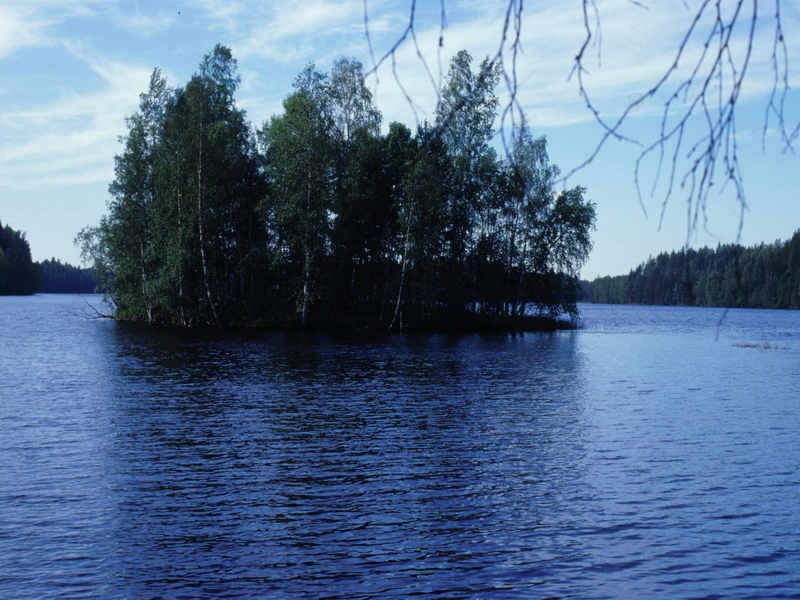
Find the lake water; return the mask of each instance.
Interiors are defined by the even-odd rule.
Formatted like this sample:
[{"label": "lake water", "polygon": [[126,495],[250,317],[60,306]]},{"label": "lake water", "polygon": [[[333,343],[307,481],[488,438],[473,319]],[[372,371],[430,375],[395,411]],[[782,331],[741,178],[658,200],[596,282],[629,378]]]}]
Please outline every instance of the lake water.
[{"label": "lake water", "polygon": [[0,300],[0,599],[102,599],[265,598],[290,599],[483,598],[487,599],[604,598],[800,598],[800,312],[649,307],[582,306],[585,330],[523,335],[349,335],[168,331],[90,318],[99,297],[43,296]]}]

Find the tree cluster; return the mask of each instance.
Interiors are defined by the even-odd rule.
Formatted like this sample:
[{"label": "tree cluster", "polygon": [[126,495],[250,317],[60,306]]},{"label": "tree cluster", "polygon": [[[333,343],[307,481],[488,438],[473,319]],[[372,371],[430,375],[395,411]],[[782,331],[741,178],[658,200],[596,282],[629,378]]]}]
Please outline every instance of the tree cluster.
[{"label": "tree cluster", "polygon": [[507,157],[500,158],[492,146],[498,101],[493,91],[503,73],[487,61],[475,72],[469,54],[462,52],[452,59],[433,121],[412,129],[396,121],[382,134],[381,115],[364,80],[362,64],[350,57],[337,60],[328,74],[310,65],[298,76],[281,112],[255,130],[233,100],[240,81],[230,49],[217,45],[185,87],[171,88],[156,69],[147,92],[140,96],[139,112],[129,118],[106,216],[97,227],[83,229],[78,239],[121,317],[170,324],[256,324],[282,326],[339,322],[393,329],[439,325],[478,318],[514,320],[532,314],[550,317],[575,313],[576,274],[590,252],[596,210],[581,187],[555,192],[558,169],[548,161],[545,138],[534,138],[526,122],[514,129]]},{"label": "tree cluster", "polygon": [[705,248],[697,250],[692,249],[660,254],[635,268],[628,275],[598,278],[585,285],[585,296],[588,301],[602,303],[715,306],[722,307],[800,309],[800,230],[790,240],[750,247],[732,244],[720,245],[715,249]]},{"label": "tree cluster", "polygon": [[38,292],[43,293],[66,293],[89,294],[95,291],[96,284],[93,269],[89,268],[80,268],[53,258],[40,263],[41,273],[41,282]]},{"label": "tree cluster", "polygon": [[38,292],[41,274],[40,266],[32,260],[30,247],[24,233],[13,229],[9,225],[3,226],[0,222],[0,295],[29,295]]},{"label": "tree cluster", "polygon": [[38,263],[33,261],[29,244],[23,232],[14,230],[9,225],[3,226],[0,222],[0,295],[31,295],[38,292],[51,293],[92,293],[95,289],[96,283],[92,269],[80,268],[52,259]]}]

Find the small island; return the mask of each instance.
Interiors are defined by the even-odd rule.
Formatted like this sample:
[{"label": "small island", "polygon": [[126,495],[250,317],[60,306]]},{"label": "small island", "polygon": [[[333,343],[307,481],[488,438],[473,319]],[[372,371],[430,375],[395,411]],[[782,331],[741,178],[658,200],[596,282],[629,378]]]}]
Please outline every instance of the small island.
[{"label": "small island", "polygon": [[102,290],[113,299],[117,318],[157,324],[286,328],[338,326],[396,331],[423,330],[545,329],[569,325],[558,316],[575,317],[579,270],[588,257],[596,215],[583,187],[555,191],[559,169],[549,161],[545,137],[534,137],[522,113],[502,117],[513,125],[502,156],[495,148],[499,101],[494,92],[504,76],[500,67],[486,60],[475,70],[470,55],[462,50],[451,60],[432,122],[420,122],[415,129],[393,121],[382,134],[381,115],[365,82],[362,64],[352,58],[338,59],[329,74],[309,65],[297,78],[279,113],[255,130],[233,100],[241,79],[229,48],[217,45],[185,86],[172,88],[156,68],[147,91],[140,96],[139,111],[128,119],[123,151],[117,156],[108,213],[98,226],[84,229],[78,237],[85,260],[93,264]]}]

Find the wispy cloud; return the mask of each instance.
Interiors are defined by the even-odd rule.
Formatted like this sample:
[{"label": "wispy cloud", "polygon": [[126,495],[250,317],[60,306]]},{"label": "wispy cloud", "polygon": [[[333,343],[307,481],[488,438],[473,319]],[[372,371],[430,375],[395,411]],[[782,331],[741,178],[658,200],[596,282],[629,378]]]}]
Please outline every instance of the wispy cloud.
[{"label": "wispy cloud", "polygon": [[151,70],[93,56],[78,55],[91,70],[103,80],[99,91],[83,94],[71,93],[45,104],[0,114],[0,187],[26,189],[44,185],[109,181],[113,176],[113,157],[120,149],[116,138],[125,131],[124,118],[135,111],[139,93],[146,89]]},{"label": "wispy cloud", "polygon": [[0,59],[4,59],[22,48],[44,44],[47,40],[46,29],[52,23],[36,10],[36,5],[19,4],[0,5]]},{"label": "wispy cloud", "polygon": [[158,35],[170,28],[177,21],[180,11],[170,9],[169,11],[161,7],[152,12],[143,11],[139,5],[139,3],[134,0],[133,8],[133,12],[119,10],[119,23],[122,28],[131,30],[137,34],[150,38]]},{"label": "wispy cloud", "polygon": [[208,18],[222,22],[229,22],[234,19],[244,16],[246,13],[255,8],[252,4],[241,0],[230,0],[226,2],[220,2],[217,0],[192,0],[191,5],[205,12]]},{"label": "wispy cloud", "polygon": [[[592,38],[584,56],[583,88],[602,115],[612,119],[619,115],[632,100],[647,93],[668,71],[675,61],[680,44],[695,15],[695,10],[679,3],[652,2],[646,5],[608,0],[599,0],[597,15],[591,14]],[[549,126],[569,125],[592,120],[593,116],[580,92],[578,80],[574,72],[575,58],[587,36],[580,3],[562,3],[525,8],[520,39],[521,51],[516,57],[517,101],[529,115],[531,122]],[[439,47],[440,27],[437,14],[427,21],[420,20],[416,32],[418,47],[433,76],[434,86],[419,57],[417,48],[410,38],[380,70],[381,97],[399,97],[394,75],[417,105],[429,112],[418,111],[418,116],[428,117],[435,103],[441,61],[446,72],[448,59],[461,49],[467,49],[477,61],[486,56],[494,57],[500,48],[505,22],[506,3],[473,3],[469,19],[461,18],[463,3],[455,7],[449,4],[443,47]],[[763,94],[772,84],[770,27],[768,23],[756,41],[750,66],[752,73],[743,95]],[[665,100],[689,74],[703,49],[703,39],[695,37],[686,49],[666,94],[639,108],[636,115],[660,113]],[[393,32],[375,31],[376,55],[382,56],[397,40],[402,28]],[[747,28],[742,26],[730,45],[736,55],[743,56],[748,44]],[[407,106],[384,108],[385,114],[409,118],[413,110]],[[508,39],[503,57],[506,69],[512,69]],[[790,61],[800,60],[797,46],[789,46]],[[785,29],[792,24],[786,16]]]},{"label": "wispy cloud", "polygon": [[188,11],[200,11],[211,26],[215,28],[224,30],[230,34],[236,34],[240,31],[242,24],[247,22],[254,14],[258,14],[261,10],[257,3],[249,2],[245,0],[229,0],[222,2],[218,0],[190,0],[186,7]]},{"label": "wispy cloud", "polygon": [[57,26],[74,17],[91,14],[93,7],[101,4],[103,0],[27,0],[0,4],[0,60],[10,56],[19,49],[36,46],[47,46],[59,43]]},{"label": "wispy cloud", "polygon": [[338,48],[343,34],[351,35],[356,32],[363,22],[362,4],[350,1],[311,0],[303,3],[301,9],[292,3],[274,1],[255,17],[250,19],[250,28],[237,45],[237,49],[243,58],[259,57],[273,60],[280,63],[305,62],[320,58],[320,54],[341,52],[345,48]]}]

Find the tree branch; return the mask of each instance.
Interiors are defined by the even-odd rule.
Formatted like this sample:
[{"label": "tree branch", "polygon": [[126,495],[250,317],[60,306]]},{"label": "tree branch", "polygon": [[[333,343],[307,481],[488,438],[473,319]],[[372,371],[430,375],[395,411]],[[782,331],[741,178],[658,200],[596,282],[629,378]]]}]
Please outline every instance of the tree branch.
[{"label": "tree branch", "polygon": [[[640,206],[645,207],[642,180],[644,162],[655,155],[657,161],[649,195],[655,195],[663,177],[667,178],[666,191],[662,199],[659,226],[663,223],[666,208],[679,188],[683,192],[687,206],[687,238],[701,223],[707,229],[709,196],[713,189],[732,187],[743,214],[747,208],[744,181],[740,166],[736,122],[737,108],[753,57],[757,26],[766,20],[775,30],[771,47],[772,88],[766,103],[762,139],[764,149],[771,124],[775,123],[784,151],[791,152],[800,132],[800,123],[791,129],[787,121],[787,102],[789,91],[789,56],[782,23],[780,0],[701,0],[675,52],[674,59],[654,84],[615,115],[605,116],[589,90],[587,60],[590,49],[596,48],[599,66],[602,52],[601,13],[596,0],[580,0],[585,34],[568,78],[576,81],[579,94],[593,119],[601,127],[601,137],[585,160],[563,176],[563,182],[594,161],[611,139],[642,147],[634,166],[634,179]],[[497,51],[486,65],[502,65],[508,100],[500,114],[500,132],[507,153],[505,128],[510,124],[513,130],[523,113],[519,95],[518,60],[522,52],[523,0],[508,0]],[[403,86],[397,71],[397,52],[409,38],[440,100],[439,89],[420,49],[415,32],[416,0],[411,0],[408,24],[387,52],[376,62],[370,35],[367,4],[364,0],[364,23],[373,64],[370,73],[375,73],[390,58],[394,77],[417,118],[417,105]],[[634,112],[653,101],[661,102],[660,128],[648,142],[635,139],[624,130]],[[445,28],[445,0],[441,0],[441,16],[438,57],[440,62]],[[774,1],[774,13],[768,18],[759,16],[759,6]],[[649,9],[644,0],[628,0],[637,10]],[[681,76],[684,63],[689,65],[688,74]],[[739,34],[742,29],[745,42],[741,44]],[[683,0],[684,9],[691,10],[687,2]]]}]

